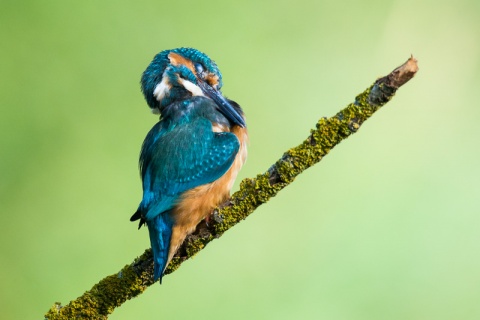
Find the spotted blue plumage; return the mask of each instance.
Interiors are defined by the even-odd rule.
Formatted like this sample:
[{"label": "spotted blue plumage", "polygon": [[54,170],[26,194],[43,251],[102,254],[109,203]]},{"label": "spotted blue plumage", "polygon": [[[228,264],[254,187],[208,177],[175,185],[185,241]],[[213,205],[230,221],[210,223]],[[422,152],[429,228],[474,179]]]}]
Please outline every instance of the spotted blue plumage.
[{"label": "spotted blue plumage", "polygon": [[154,251],[154,278],[158,279],[166,266],[172,226],[174,222],[170,216],[169,212],[179,199],[180,195],[184,192],[198,186],[213,182],[222,176],[231,167],[239,148],[239,141],[233,133],[216,133],[212,131],[212,124],[208,118],[198,114],[198,110],[212,109],[211,102],[204,98],[197,98],[190,102],[190,110],[175,122],[167,118],[155,125],[145,140],[140,159],[144,194],[139,210],[149,229],[151,244]]},{"label": "spotted blue plumage", "polygon": [[188,102],[188,106],[177,120],[167,116],[153,127],[144,142],[140,159],[141,173],[143,180],[144,196],[140,205],[144,220],[150,220],[161,212],[171,209],[180,194],[197,186],[213,182],[224,174],[232,164],[239,147],[239,141],[233,133],[217,133],[212,131],[212,120],[226,122],[226,120],[214,113],[214,106],[211,100],[201,97],[197,97]]}]

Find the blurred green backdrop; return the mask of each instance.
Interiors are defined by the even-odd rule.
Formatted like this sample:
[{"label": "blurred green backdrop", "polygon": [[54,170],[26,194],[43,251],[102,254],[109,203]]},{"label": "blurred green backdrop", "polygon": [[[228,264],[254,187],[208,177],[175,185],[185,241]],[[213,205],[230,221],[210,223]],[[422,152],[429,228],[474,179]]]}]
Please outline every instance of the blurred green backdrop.
[{"label": "blurred green backdrop", "polygon": [[480,319],[480,173],[479,158],[480,22],[480,1],[257,1],[131,1],[1,1],[0,192],[1,222],[0,307],[2,319],[40,319],[56,300],[67,304],[105,276],[116,272],[150,245],[146,231],[127,221],[140,201],[141,189],[136,162],[144,136],[157,119],[148,110],[139,89],[139,77],[156,52],[180,46],[194,46],[215,59],[224,75],[224,93],[241,104],[247,114],[251,139],[248,161],[239,179],[264,171],[287,149],[303,140],[318,118],[335,114],[375,80],[406,60],[412,52],[419,60],[419,74],[397,93],[397,97],[314,168],[301,175],[296,182],[169,277],[115,311],[110,319]]}]

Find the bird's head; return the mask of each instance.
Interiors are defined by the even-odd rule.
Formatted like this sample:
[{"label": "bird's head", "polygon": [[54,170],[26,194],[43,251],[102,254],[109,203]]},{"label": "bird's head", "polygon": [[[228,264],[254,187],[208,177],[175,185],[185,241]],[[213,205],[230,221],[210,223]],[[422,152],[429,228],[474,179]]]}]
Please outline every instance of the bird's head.
[{"label": "bird's head", "polygon": [[156,55],[153,60],[144,72],[141,79],[142,91],[149,106],[154,113],[161,113],[169,105],[175,102],[187,99],[194,96],[204,96],[213,100],[217,106],[219,111],[233,123],[245,128],[245,122],[242,116],[222,94],[220,90],[222,86],[222,76],[215,62],[202,52],[192,48],[178,48],[163,51]]}]

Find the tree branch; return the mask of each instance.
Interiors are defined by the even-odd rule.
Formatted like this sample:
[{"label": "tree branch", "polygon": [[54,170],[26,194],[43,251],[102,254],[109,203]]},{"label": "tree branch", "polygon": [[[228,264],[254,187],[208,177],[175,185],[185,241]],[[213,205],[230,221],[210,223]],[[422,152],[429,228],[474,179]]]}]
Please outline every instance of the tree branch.
[{"label": "tree branch", "polygon": [[[412,56],[409,60],[386,76],[377,80],[367,89],[356,97],[355,101],[331,118],[321,118],[306,140],[299,145],[289,150],[272,166],[264,173],[258,175],[254,178],[245,179],[241,182],[240,190],[233,194],[229,201],[219,208],[215,209],[208,225],[204,222],[200,223],[194,233],[187,237],[166,270],[166,274],[172,273],[186,260],[192,257],[201,250],[211,241],[220,237],[223,233],[248,216],[259,206],[264,203],[293,181],[295,177],[321,160],[333,148],[343,140],[359,130],[361,125],[375,112],[392,98],[396,90],[412,78],[418,70],[417,61]],[[77,318],[100,319],[107,319],[109,314],[126,301],[139,295],[153,283],[153,262],[151,249],[147,249],[143,254],[117,273],[106,277],[77,299],[72,301],[66,306],[57,303],[45,314],[45,319],[73,319]]]}]

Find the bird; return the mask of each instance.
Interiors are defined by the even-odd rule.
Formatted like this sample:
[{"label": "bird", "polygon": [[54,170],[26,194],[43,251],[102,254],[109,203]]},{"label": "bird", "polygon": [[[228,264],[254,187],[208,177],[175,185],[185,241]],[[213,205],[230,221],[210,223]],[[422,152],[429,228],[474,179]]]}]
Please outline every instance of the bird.
[{"label": "bird", "polygon": [[208,219],[213,209],[229,198],[231,189],[239,171],[246,161],[248,136],[245,116],[239,104],[227,98],[221,93],[222,83],[222,75],[216,63],[205,54],[193,48],[182,47],[162,51],[156,55],[143,73],[141,79],[141,89],[148,105],[152,112],[160,115],[159,120],[148,133],[142,145],[139,162],[139,166],[143,190],[143,196],[137,210],[129,220],[134,221],[139,220],[139,230],[145,223],[148,228],[154,263],[153,280],[161,283],[166,268],[188,234],[192,233],[202,220]]}]

